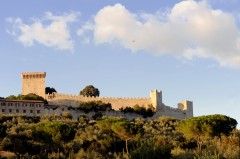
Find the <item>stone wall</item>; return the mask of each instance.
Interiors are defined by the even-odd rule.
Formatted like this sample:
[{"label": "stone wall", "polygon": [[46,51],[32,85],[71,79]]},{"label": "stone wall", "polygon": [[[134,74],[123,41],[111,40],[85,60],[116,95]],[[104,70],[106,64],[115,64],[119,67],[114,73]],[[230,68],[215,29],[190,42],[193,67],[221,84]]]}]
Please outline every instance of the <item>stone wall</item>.
[{"label": "stone wall", "polygon": [[[150,98],[122,98],[100,97],[86,97],[79,95],[75,95],[61,94],[57,93],[50,95],[46,95],[46,99],[50,102],[48,103],[54,105],[71,106],[76,107],[78,106],[80,102],[97,101],[101,101],[105,103],[111,103],[113,109],[115,110],[119,110],[119,108],[128,106],[132,107],[137,104],[140,106],[148,107],[147,106],[152,104],[156,109],[156,113],[155,114],[152,118],[157,118],[161,116],[168,116],[173,117],[177,119],[183,119],[193,117],[193,109],[192,102],[190,101],[183,101],[178,104],[178,108],[174,108],[166,105],[162,103],[162,92],[158,92],[157,90],[150,92]],[[119,115],[122,116],[124,115],[120,112],[115,111],[112,115],[108,113],[104,115],[111,116],[115,116]],[[71,113],[75,116],[79,116],[78,111],[71,111]],[[126,114],[127,118],[131,118],[132,114]]]},{"label": "stone wall", "polygon": [[147,107],[152,104],[151,99],[152,98],[121,98],[103,97],[86,97],[79,95],[73,95],[54,93],[56,94],[50,95],[46,95],[46,98],[49,102],[49,104],[58,105],[59,105],[78,106],[80,102],[99,101],[101,101],[105,103],[111,103],[113,109],[115,110],[119,110],[119,108],[124,107],[132,107],[137,104],[140,106]]}]

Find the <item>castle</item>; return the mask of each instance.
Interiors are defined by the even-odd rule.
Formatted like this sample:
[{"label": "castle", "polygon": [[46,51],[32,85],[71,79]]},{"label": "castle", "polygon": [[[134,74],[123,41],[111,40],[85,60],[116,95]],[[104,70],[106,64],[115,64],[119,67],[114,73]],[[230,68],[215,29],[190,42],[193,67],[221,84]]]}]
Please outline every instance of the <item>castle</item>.
[{"label": "castle", "polygon": [[[164,104],[162,101],[162,92],[156,90],[150,91],[150,97],[146,98],[123,98],[101,97],[88,97],[79,95],[65,94],[57,93],[49,94],[45,94],[45,90],[46,86],[45,84],[46,72],[25,72],[21,74],[22,80],[22,95],[26,95],[30,93],[34,93],[47,99],[50,105],[55,106],[59,106],[68,108],[70,107],[74,107],[78,106],[80,102],[97,101],[101,101],[105,103],[111,103],[113,109],[118,110],[122,107],[132,107],[137,104],[146,108],[150,105],[154,107],[156,112],[152,118],[156,118],[162,116],[168,116],[173,117],[179,119],[183,119],[193,117],[193,103],[190,101],[183,101],[178,104],[178,108],[173,108]],[[70,112],[75,116],[80,115],[75,111]],[[67,109],[59,109],[58,113],[62,113],[60,112]],[[43,112],[47,111],[40,111]],[[115,113],[116,114],[117,110]]]}]

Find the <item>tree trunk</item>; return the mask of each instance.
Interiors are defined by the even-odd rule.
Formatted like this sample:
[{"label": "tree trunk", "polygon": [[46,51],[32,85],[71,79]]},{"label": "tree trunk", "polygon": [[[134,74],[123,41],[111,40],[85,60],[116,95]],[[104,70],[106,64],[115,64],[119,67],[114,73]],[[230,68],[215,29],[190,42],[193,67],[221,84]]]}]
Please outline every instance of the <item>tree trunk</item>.
[{"label": "tree trunk", "polygon": [[126,139],[126,149],[127,155],[129,155],[128,146],[128,139]]}]

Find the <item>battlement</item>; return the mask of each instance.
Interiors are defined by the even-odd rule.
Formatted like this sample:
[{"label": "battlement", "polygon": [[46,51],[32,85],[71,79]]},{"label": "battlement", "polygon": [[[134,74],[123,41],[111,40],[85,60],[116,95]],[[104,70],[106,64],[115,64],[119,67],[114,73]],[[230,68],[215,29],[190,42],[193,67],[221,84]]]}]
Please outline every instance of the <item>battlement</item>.
[{"label": "battlement", "polygon": [[177,108],[175,108],[168,106],[163,107],[166,109],[164,110],[168,110],[178,112],[182,112],[182,113],[187,111]]},{"label": "battlement", "polygon": [[105,103],[111,103],[113,109],[118,110],[121,108],[129,107],[133,107],[136,105],[147,108],[151,105],[156,111],[156,117],[163,116],[161,115],[174,117],[180,119],[188,118],[193,116],[193,103],[190,101],[183,101],[178,104],[178,108],[173,108],[165,105],[162,101],[162,91],[154,90],[150,90],[150,97],[89,97],[80,95],[72,94],[57,93],[49,94],[45,94],[45,82],[46,72],[24,72],[21,74],[22,80],[22,96],[30,93],[34,93],[38,95],[43,97],[48,100],[50,104],[54,105],[73,106],[78,106],[82,102],[97,101],[101,101]]},{"label": "battlement", "polygon": [[46,72],[23,72],[22,74],[21,72],[21,76],[23,79],[34,78],[45,78],[46,76]]},{"label": "battlement", "polygon": [[67,105],[77,106],[82,102],[97,101],[101,101],[105,103],[111,103],[113,109],[118,110],[122,107],[132,107],[137,104],[140,106],[147,107],[152,104],[151,99],[152,98],[135,97],[131,98],[115,97],[89,97],[80,95],[72,94],[55,93],[53,94],[47,94],[45,98],[49,101],[56,104]]},{"label": "battlement", "polygon": [[114,99],[112,100],[116,99],[129,100],[148,100],[151,98],[149,97],[89,97],[81,95],[73,94],[58,93],[54,93],[54,95],[48,94],[46,94],[46,99],[48,99],[52,97],[52,96],[56,96],[53,98],[60,98],[73,99],[84,98],[88,98],[94,100],[110,99]]}]

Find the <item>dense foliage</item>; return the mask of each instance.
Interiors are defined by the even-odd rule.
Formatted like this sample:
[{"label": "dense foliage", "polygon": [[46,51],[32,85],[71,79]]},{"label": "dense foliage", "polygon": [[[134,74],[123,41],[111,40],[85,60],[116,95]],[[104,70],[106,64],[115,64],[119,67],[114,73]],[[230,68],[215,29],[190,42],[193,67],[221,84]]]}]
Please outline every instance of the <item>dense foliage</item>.
[{"label": "dense foliage", "polygon": [[86,113],[90,112],[91,111],[97,112],[102,111],[108,111],[112,110],[112,107],[110,103],[104,103],[101,101],[90,101],[88,102],[81,102],[77,108],[79,110],[81,110],[85,112]]},{"label": "dense foliage", "polygon": [[83,90],[80,91],[80,95],[86,96],[89,97],[98,97],[100,95],[100,91],[92,85],[90,85],[86,86]]},{"label": "dense foliage", "polygon": [[154,115],[155,111],[154,107],[151,105],[148,106],[148,108],[142,107],[137,104],[133,107],[127,107],[123,108],[123,107],[119,109],[121,112],[128,113],[133,113],[142,115],[144,118],[148,117],[152,117]]},{"label": "dense foliage", "polygon": [[45,94],[52,94],[57,92],[55,88],[51,87],[53,88],[49,87],[46,87],[45,90]]},{"label": "dense foliage", "polygon": [[11,100],[36,100],[43,101],[46,105],[48,103],[47,100],[46,100],[42,97],[33,93],[28,93],[30,94],[24,95],[19,94],[18,96],[11,95],[6,98],[6,99]]},{"label": "dense foliage", "polygon": [[[63,159],[67,158],[72,159],[78,158],[89,159],[168,159],[172,158],[177,159],[212,158],[239,158],[240,150],[240,131],[236,129],[236,121],[229,117],[222,115],[213,115],[196,117],[180,121],[172,118],[164,117],[152,120],[146,120],[139,118],[132,120],[128,120],[124,118],[116,117],[103,117],[97,120],[92,120],[85,116],[80,116],[77,121],[67,116],[50,116],[46,115],[41,117],[9,116],[0,116],[0,140],[1,144],[0,149],[2,158],[29,158],[54,159],[59,158]],[[198,149],[198,138],[201,138],[201,153]]]}]

